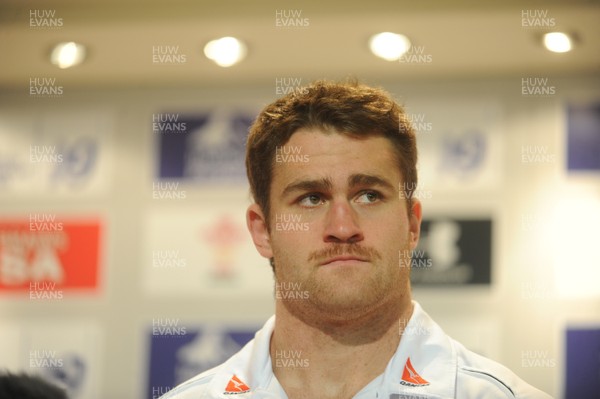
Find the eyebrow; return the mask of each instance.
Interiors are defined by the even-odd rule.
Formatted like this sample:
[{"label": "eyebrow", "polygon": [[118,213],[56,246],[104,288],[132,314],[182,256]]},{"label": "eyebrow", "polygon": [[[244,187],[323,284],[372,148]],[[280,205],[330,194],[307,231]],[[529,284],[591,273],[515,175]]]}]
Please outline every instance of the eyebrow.
[{"label": "eyebrow", "polygon": [[390,183],[383,177],[377,175],[359,174],[352,174],[348,179],[348,185],[352,188],[359,186],[380,186],[387,189],[391,190],[395,190],[395,187]]},{"label": "eyebrow", "polygon": [[282,197],[284,197],[292,192],[297,191],[314,191],[321,192],[330,190],[334,186],[329,178],[323,178],[321,179],[309,180],[305,180],[301,179],[293,182],[286,186],[282,193]]},{"label": "eyebrow", "polygon": [[[328,178],[322,178],[320,179],[299,179],[287,185],[282,193],[282,197],[284,197],[295,191],[310,192],[308,191],[323,192],[328,191],[332,189],[333,185],[332,181]],[[348,187],[353,188],[360,186],[380,186],[390,190],[394,190],[394,186],[388,182],[385,178],[377,175],[361,174],[354,174],[348,177]]]}]

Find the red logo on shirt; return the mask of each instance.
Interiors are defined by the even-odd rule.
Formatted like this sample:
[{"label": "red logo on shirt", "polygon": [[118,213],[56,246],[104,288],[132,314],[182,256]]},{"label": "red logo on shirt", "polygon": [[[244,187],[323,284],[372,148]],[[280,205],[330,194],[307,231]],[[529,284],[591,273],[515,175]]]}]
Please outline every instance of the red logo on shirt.
[{"label": "red logo on shirt", "polygon": [[250,388],[235,375],[233,375],[233,376],[228,383],[225,389],[224,394],[240,394],[245,393],[250,391]]},{"label": "red logo on shirt", "polygon": [[417,386],[425,386],[429,385],[429,382],[422,378],[415,370],[411,363],[410,358],[408,358],[404,367],[402,378],[400,382],[403,385],[416,387]]}]

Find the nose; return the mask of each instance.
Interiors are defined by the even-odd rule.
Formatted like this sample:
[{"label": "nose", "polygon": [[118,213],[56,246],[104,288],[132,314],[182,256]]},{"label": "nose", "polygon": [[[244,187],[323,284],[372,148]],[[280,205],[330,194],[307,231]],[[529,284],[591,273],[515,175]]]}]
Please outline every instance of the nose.
[{"label": "nose", "polygon": [[324,238],[324,242],[341,243],[355,243],[364,240],[363,233],[358,222],[358,215],[346,199],[337,201],[333,199],[327,213],[325,221]]}]

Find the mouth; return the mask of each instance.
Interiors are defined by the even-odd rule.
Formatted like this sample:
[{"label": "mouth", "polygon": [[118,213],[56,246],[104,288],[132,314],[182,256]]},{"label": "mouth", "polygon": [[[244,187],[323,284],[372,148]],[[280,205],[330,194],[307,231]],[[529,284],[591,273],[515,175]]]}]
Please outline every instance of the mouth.
[{"label": "mouth", "polygon": [[347,265],[354,264],[362,262],[367,262],[368,259],[361,257],[350,255],[343,255],[330,258],[322,262],[320,266],[335,265]]}]

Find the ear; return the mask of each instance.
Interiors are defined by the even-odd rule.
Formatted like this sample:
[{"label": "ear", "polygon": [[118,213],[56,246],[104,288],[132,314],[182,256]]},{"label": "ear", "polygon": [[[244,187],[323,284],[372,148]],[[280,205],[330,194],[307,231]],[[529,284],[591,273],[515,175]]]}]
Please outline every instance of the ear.
[{"label": "ear", "polygon": [[259,205],[254,203],[247,208],[246,219],[248,229],[252,237],[254,244],[260,255],[268,259],[273,257],[270,240],[270,236],[264,215]]},{"label": "ear", "polygon": [[411,211],[409,217],[409,225],[410,241],[409,239],[411,249],[415,249],[418,243],[420,235],[420,229],[422,218],[422,208],[421,204],[419,200],[414,197],[411,202]]}]

